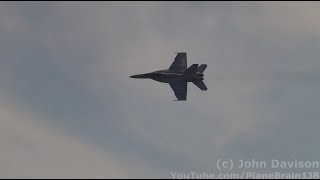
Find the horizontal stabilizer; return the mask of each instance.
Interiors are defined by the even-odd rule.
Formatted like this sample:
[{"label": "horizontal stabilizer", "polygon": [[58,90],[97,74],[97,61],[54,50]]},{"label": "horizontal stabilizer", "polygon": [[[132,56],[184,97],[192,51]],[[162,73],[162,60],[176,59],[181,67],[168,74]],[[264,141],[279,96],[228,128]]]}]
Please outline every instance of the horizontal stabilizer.
[{"label": "horizontal stabilizer", "polygon": [[201,64],[198,68],[197,72],[201,74],[204,72],[207,67],[207,65],[205,64]]},{"label": "horizontal stabilizer", "polygon": [[183,73],[186,74],[195,74],[197,72],[198,68],[198,64],[193,64]]},{"label": "horizontal stabilizer", "polygon": [[203,91],[206,91],[207,89],[207,88],[203,81],[202,80],[200,81],[193,81],[193,82],[197,87]]}]

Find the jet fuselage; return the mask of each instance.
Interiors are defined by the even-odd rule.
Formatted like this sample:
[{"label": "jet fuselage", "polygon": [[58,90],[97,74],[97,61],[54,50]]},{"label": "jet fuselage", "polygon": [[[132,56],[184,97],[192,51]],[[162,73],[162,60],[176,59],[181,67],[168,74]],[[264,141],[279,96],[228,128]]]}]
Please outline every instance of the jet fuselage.
[{"label": "jet fuselage", "polygon": [[186,74],[183,72],[172,72],[169,70],[158,70],[160,71],[155,71],[150,73],[133,75],[134,76],[130,76],[131,78],[146,79],[152,79],[156,81],[164,83],[168,83],[174,80],[183,80],[187,82],[192,82],[196,80],[203,80],[203,74],[198,73],[190,74]]}]

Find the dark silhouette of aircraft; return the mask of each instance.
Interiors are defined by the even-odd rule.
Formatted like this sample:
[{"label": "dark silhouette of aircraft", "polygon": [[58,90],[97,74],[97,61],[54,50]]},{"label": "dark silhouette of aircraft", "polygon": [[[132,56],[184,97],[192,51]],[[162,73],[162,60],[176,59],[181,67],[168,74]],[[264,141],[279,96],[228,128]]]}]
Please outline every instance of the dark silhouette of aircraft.
[{"label": "dark silhouette of aircraft", "polygon": [[187,86],[188,82],[193,82],[197,87],[203,91],[207,91],[207,88],[203,81],[204,77],[203,73],[208,65],[202,63],[199,67],[198,64],[193,64],[187,69],[187,58],[186,53],[181,52],[177,54],[174,61],[171,65],[169,69],[162,70],[156,71],[149,73],[130,76],[131,78],[146,79],[152,79],[159,82],[165,83],[169,83],[169,84],[174,92],[176,97],[177,97],[178,101],[185,101],[187,98]]}]

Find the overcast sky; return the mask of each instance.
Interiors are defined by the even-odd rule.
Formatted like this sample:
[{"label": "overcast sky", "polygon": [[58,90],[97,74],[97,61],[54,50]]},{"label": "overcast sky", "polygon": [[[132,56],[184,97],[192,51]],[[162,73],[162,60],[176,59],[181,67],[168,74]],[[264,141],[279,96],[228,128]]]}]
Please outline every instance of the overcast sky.
[{"label": "overcast sky", "polygon": [[[194,171],[212,173],[217,173],[216,163],[219,158],[269,160],[273,159],[286,160],[319,161],[320,93],[320,3],[316,2],[0,2],[0,178],[172,178],[171,172],[187,172]],[[176,102],[174,94],[169,85],[150,80],[130,79],[131,75],[169,68],[175,56],[174,52],[187,52],[188,66],[195,63],[208,65],[204,76],[208,91],[203,92],[189,82],[187,102]],[[275,169],[260,169],[262,173]]]}]

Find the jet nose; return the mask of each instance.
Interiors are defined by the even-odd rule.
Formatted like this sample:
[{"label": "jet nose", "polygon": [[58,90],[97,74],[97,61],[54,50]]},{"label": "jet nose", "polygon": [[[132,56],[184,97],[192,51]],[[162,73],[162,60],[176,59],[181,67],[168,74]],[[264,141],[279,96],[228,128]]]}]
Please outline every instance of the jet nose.
[{"label": "jet nose", "polygon": [[131,78],[141,78],[141,75],[133,75],[131,76],[129,77]]},{"label": "jet nose", "polygon": [[147,75],[145,74],[136,74],[138,75],[133,75],[129,77],[131,78],[147,78]]}]

